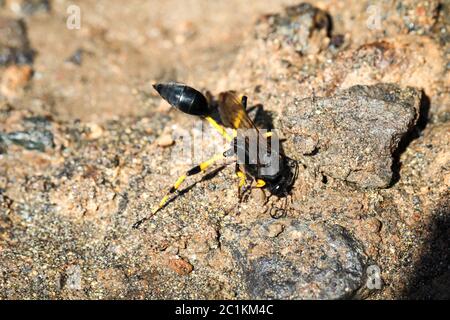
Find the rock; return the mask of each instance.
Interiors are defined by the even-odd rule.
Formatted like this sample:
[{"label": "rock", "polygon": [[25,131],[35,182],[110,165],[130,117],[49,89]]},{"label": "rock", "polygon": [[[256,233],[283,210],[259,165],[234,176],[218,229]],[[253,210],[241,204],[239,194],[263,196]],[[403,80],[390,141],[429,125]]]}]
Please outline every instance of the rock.
[{"label": "rock", "polygon": [[440,28],[436,28],[439,21],[443,20],[439,15],[445,16],[444,7],[441,0],[397,0],[395,1],[386,1],[360,2],[353,7],[352,10],[343,10],[348,7],[349,3],[341,2],[342,6],[326,6],[334,22],[333,27],[340,30],[345,30],[350,34],[352,43],[358,45],[383,38],[409,34],[430,35],[434,33],[439,33]]},{"label": "rock", "polygon": [[3,140],[2,136],[0,134],[0,155],[6,153],[7,149],[6,143]]},{"label": "rock", "polygon": [[80,48],[79,48],[69,57],[65,61],[73,64],[77,66],[81,66],[83,61],[84,50]]},{"label": "rock", "polygon": [[374,218],[370,218],[366,220],[367,226],[367,228],[370,232],[377,233],[379,232],[382,226],[381,222],[378,219]]},{"label": "rock", "polygon": [[86,125],[88,125],[89,131],[88,136],[87,134],[88,139],[97,139],[101,137],[104,133],[104,129],[99,125],[95,123],[90,123]]},{"label": "rock", "polygon": [[3,140],[3,143],[7,145],[12,143],[23,147],[29,150],[35,150],[44,152],[48,149],[55,148],[54,136],[52,129],[52,124],[49,118],[42,116],[30,116],[23,118],[14,125],[11,124],[14,129],[19,125],[21,129],[8,132],[0,132],[0,140]]},{"label": "rock", "polygon": [[[273,124],[275,128],[279,127],[278,118],[285,105],[294,97],[301,99],[315,95],[322,96],[329,96],[355,85],[374,85],[378,83],[395,83],[402,87],[412,86],[422,90],[432,102],[426,115],[431,122],[448,121],[450,112],[450,104],[447,99],[450,80],[445,47],[448,42],[447,18],[449,9],[445,5],[439,9],[439,1],[405,1],[379,3],[371,5],[361,2],[355,6],[351,12],[343,10],[341,6],[328,5],[324,6],[334,22],[332,28],[328,34],[322,29],[313,29],[310,37],[304,37],[307,47],[316,48],[321,42],[320,51],[316,54],[300,54],[295,50],[296,44],[281,33],[271,33],[276,19],[262,18],[258,24],[256,37],[247,39],[228,74],[224,85],[219,89],[237,88],[248,93],[252,101],[263,104],[266,111],[272,112]],[[415,31],[408,31],[397,11],[408,7],[410,17],[416,9],[422,13],[421,7],[426,7],[423,18],[428,21]],[[369,29],[368,25],[372,11],[368,7],[379,8],[381,22],[381,29]],[[327,48],[325,44],[338,35],[344,35],[343,42],[337,49],[332,41]],[[429,36],[419,35],[419,29],[431,29],[423,32]],[[439,15],[434,14],[436,8]],[[286,18],[288,14],[280,14]]]},{"label": "rock", "polygon": [[18,64],[30,64],[33,62],[34,52],[31,48],[29,42],[25,23],[21,20],[17,20],[9,18],[0,17],[0,65],[4,65],[17,63]]},{"label": "rock", "polygon": [[[373,85],[379,83],[395,83],[402,88],[411,86],[423,90],[425,95],[434,102],[425,113],[427,120],[440,121],[448,116],[450,108],[446,93],[449,89],[450,78],[446,66],[447,59],[438,42],[431,38],[414,35],[407,35],[370,42],[353,49],[341,52],[331,64],[327,65],[322,74],[323,78],[315,86],[319,88],[326,84],[324,95],[331,95],[342,89],[346,89],[355,85]],[[301,90],[312,85],[309,83],[305,83]]]},{"label": "rock", "polygon": [[82,274],[80,266],[76,265],[72,265],[67,268],[65,275],[62,277],[61,282],[61,286],[70,290],[81,290],[82,288]]},{"label": "rock", "polygon": [[278,223],[272,223],[268,226],[267,230],[267,236],[272,238],[275,237],[276,237],[283,232],[284,228],[284,227],[282,224]]},{"label": "rock", "polygon": [[7,4],[10,8],[13,11],[17,14],[22,15],[32,15],[36,13],[43,12],[48,13],[51,9],[50,0],[7,0]]},{"label": "rock", "polygon": [[169,259],[168,266],[179,275],[187,275],[192,272],[193,268],[193,266],[187,261],[181,258],[178,257]]},{"label": "rock", "polygon": [[291,6],[286,8],[284,14],[275,14],[264,16],[256,27],[257,37],[269,42],[274,42],[279,45],[292,47],[295,51],[301,54],[315,54],[319,52],[327,46],[328,42],[322,40],[326,38],[331,27],[331,22],[327,14],[323,11],[315,7],[308,3],[300,3],[302,4]]},{"label": "rock", "polygon": [[346,90],[342,90],[332,97],[318,97],[295,100],[285,108],[281,122],[285,133],[290,136],[293,144],[292,155],[296,158],[304,160],[306,165],[317,170],[325,175],[353,183],[362,188],[384,188],[390,185],[392,175],[393,155],[402,137],[406,135],[416,123],[419,113],[421,98],[421,91],[411,88],[402,89],[392,84],[378,84],[373,86],[354,86]]},{"label": "rock", "polygon": [[440,9],[441,3],[437,0],[426,1],[420,0],[409,0],[398,3],[396,14],[397,15],[388,20],[395,20],[392,18],[396,18],[402,22],[403,22],[403,29],[405,29],[409,32],[413,32],[419,34],[430,33],[435,25],[437,21]]},{"label": "rock", "polygon": [[251,191],[251,196],[258,205],[263,205],[266,201],[267,198],[264,192],[261,188],[253,188]]},{"label": "rock", "polygon": [[11,65],[4,71],[0,85],[0,91],[3,95],[9,99],[13,99],[17,97],[22,94],[24,89],[29,82],[32,76],[33,72],[30,66],[26,65]]},{"label": "rock", "polygon": [[232,225],[226,225],[222,240],[223,248],[229,250],[236,261],[236,267],[240,268],[245,284],[244,289],[251,299],[339,299],[351,297],[362,284],[365,274],[365,257],[360,247],[344,228],[336,225],[310,224],[289,219],[283,220],[285,230],[275,238],[257,234],[253,231],[260,228],[269,229],[271,225],[280,223],[265,219],[246,226]]},{"label": "rock", "polygon": [[53,136],[52,132],[48,130],[30,130],[28,131],[19,131],[8,133],[4,138],[14,144],[19,145],[29,150],[36,150],[44,152],[46,148],[54,148]]},{"label": "rock", "polygon": [[[14,223],[10,217],[10,216],[12,209],[13,202],[10,198],[3,194],[3,189],[0,189],[0,245],[2,241],[4,239],[8,239],[9,237],[10,230],[13,224]],[[0,252],[2,251],[0,246]]]},{"label": "rock", "polygon": [[156,142],[158,146],[163,147],[167,147],[172,146],[175,142],[170,134],[164,134],[157,138]]}]

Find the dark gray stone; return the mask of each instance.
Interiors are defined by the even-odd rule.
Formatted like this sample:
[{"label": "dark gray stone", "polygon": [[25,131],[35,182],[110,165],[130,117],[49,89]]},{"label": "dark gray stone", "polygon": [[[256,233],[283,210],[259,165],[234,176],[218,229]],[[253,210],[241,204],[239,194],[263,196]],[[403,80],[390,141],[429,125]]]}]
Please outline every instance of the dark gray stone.
[{"label": "dark gray stone", "polygon": [[53,135],[51,131],[45,130],[30,130],[28,131],[20,131],[14,132],[7,134],[7,140],[13,143],[21,146],[27,149],[32,150],[36,150],[44,152],[46,148],[53,148],[54,146]]},{"label": "dark gray stone", "polygon": [[397,148],[402,137],[406,135],[416,123],[418,118],[422,94],[419,90],[412,88],[403,89],[393,84],[379,84],[372,86],[366,86],[358,85],[342,91],[331,97],[317,97],[295,100],[286,107],[281,118],[282,128],[291,140],[294,146],[291,155],[296,158],[301,158],[307,166],[316,169],[325,175],[351,182],[362,188],[383,188],[389,186],[392,176],[393,154]]},{"label": "dark gray stone", "polygon": [[51,8],[51,4],[49,0],[24,0],[20,5],[20,10],[22,14],[27,15],[32,15],[39,12],[43,12],[47,13],[50,12]]},{"label": "dark gray stone", "polygon": [[284,45],[292,47],[298,52],[302,54],[314,53],[318,51],[312,48],[310,39],[314,32],[324,30],[325,35],[329,34],[331,27],[331,22],[326,12],[315,7],[308,3],[302,3],[297,5],[286,7],[284,14],[277,14],[267,15],[263,21],[268,23],[257,25],[257,37],[270,41],[274,40]]},{"label": "dark gray stone", "polygon": [[[249,297],[253,299],[338,299],[351,297],[362,284],[365,276],[365,263],[366,259],[359,245],[348,233],[343,227],[333,225],[301,223],[292,219],[280,220],[257,221],[247,229],[237,225],[227,225],[223,232],[223,239],[224,248],[230,250],[235,259],[245,281],[245,289]],[[284,231],[274,238],[269,236],[267,229],[274,223],[280,223],[284,225]]]},{"label": "dark gray stone", "polygon": [[34,52],[31,48],[28,39],[26,25],[22,20],[0,17],[0,65],[17,64],[30,64],[33,62]]}]

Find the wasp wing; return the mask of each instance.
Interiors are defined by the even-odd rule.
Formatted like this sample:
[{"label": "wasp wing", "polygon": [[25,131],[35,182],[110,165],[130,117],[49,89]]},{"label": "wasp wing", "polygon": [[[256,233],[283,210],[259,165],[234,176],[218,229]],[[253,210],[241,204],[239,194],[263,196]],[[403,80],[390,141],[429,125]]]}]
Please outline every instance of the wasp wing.
[{"label": "wasp wing", "polygon": [[257,129],[253,122],[249,117],[245,109],[246,100],[246,96],[239,95],[234,91],[227,91],[219,94],[218,105],[218,109],[222,123],[227,127],[230,127],[236,129]]},{"label": "wasp wing", "polygon": [[[255,164],[255,167],[249,167],[257,170],[254,174],[259,175],[260,166],[259,149],[260,141],[265,141],[267,138],[262,137],[258,129],[248,115],[246,111],[246,103],[247,99],[244,95],[239,95],[234,91],[227,91],[219,94],[218,105],[218,109],[222,122],[225,126],[233,128],[237,130],[237,136],[243,138],[238,140],[235,145],[235,153],[237,151],[238,159],[241,163],[250,164]],[[251,141],[257,142],[255,146],[250,146]],[[253,149],[253,153],[249,151]]]}]

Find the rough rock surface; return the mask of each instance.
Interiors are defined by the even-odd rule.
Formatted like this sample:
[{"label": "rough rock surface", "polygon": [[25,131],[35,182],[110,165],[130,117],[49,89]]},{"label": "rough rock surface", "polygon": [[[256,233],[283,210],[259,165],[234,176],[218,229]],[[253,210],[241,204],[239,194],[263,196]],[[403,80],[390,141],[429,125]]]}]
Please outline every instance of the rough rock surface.
[{"label": "rough rock surface", "polygon": [[325,11],[319,9],[308,3],[300,3],[302,4],[287,7],[284,14],[273,14],[265,16],[258,23],[256,29],[256,36],[263,39],[267,42],[280,46],[285,45],[292,47],[297,52],[302,55],[311,54],[316,54],[327,47],[329,43],[327,36],[331,28],[331,22],[329,17]]},{"label": "rough rock surface", "polygon": [[29,39],[28,41],[26,26],[23,21],[11,18],[0,17],[0,65],[15,63],[31,63],[33,59],[33,52],[29,44]]},{"label": "rough rock surface", "polygon": [[[128,1],[126,11],[122,0],[80,1],[83,21],[79,30],[66,29],[67,8],[73,1],[31,1],[7,0],[0,10],[0,71],[2,90],[0,109],[0,299],[29,298],[84,299],[253,298],[442,298],[449,299],[450,180],[449,17],[450,7],[446,1],[431,0],[362,1],[326,0],[304,5],[293,0],[243,1]],[[259,126],[279,129],[284,135],[283,150],[300,161],[298,176],[290,197],[280,200],[259,189],[253,190],[247,201],[238,202],[233,166],[218,165],[202,176],[190,177],[175,200],[136,231],[131,226],[157,203],[179,175],[194,164],[175,153],[180,144],[179,132],[202,133],[195,119],[171,110],[150,87],[155,81],[178,80],[214,94],[231,89],[247,94],[252,117]],[[208,128],[193,148],[221,145],[214,132]],[[287,216],[272,220],[267,210],[286,206]],[[371,287],[372,276],[380,281]]]},{"label": "rough rock surface", "polygon": [[235,258],[236,269],[241,273],[245,283],[244,288],[250,298],[255,299],[339,299],[350,297],[362,284],[365,279],[365,257],[361,248],[347,231],[339,226],[328,226],[324,224],[307,224],[294,220],[284,220],[280,221],[263,219],[244,227],[240,224],[226,224],[223,229],[221,240],[223,248]]},{"label": "rough rock surface", "polygon": [[18,15],[31,15],[42,12],[48,13],[51,8],[51,4],[49,0],[6,0],[6,6],[7,6]]},{"label": "rough rock surface", "polygon": [[307,166],[313,167],[324,175],[354,183],[360,187],[386,187],[391,183],[393,162],[393,155],[397,148],[401,138],[415,126],[419,113],[421,101],[421,92],[412,88],[403,90],[396,85],[388,84],[379,84],[372,86],[356,86],[343,90],[328,98],[314,97],[294,101],[286,106],[282,115],[281,125],[286,134],[292,141],[292,150],[291,155],[295,158],[302,159]]}]

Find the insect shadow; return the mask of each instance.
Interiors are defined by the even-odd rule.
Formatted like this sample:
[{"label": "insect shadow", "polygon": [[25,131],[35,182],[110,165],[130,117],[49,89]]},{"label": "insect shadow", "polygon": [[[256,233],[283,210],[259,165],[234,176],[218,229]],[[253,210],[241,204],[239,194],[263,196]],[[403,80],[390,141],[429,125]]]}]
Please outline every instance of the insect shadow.
[{"label": "insect shadow", "polygon": [[432,218],[427,227],[430,233],[423,239],[421,252],[424,252],[414,265],[413,269],[407,283],[408,284],[403,293],[405,299],[420,300],[444,300],[450,298],[450,272],[449,268],[450,254],[450,217],[447,212],[450,212],[450,201],[447,197],[437,203],[436,208],[432,213]]},{"label": "insect shadow", "polygon": [[393,162],[392,167],[393,175],[392,180],[390,185],[392,186],[396,184],[400,179],[401,166],[402,166],[400,159],[401,156],[406,150],[412,142],[420,137],[425,129],[429,121],[429,117],[430,101],[429,97],[422,91],[422,95],[420,103],[419,112],[417,123],[401,140],[397,149],[393,155]]},{"label": "insect shadow", "polygon": [[167,201],[167,205],[171,203],[176,200],[179,196],[182,196],[187,193],[191,190],[198,184],[207,181],[211,180],[219,174],[223,169],[227,167],[227,165],[226,164],[218,167],[204,174],[201,179],[192,183],[186,187],[180,190],[178,190],[176,195]]}]

